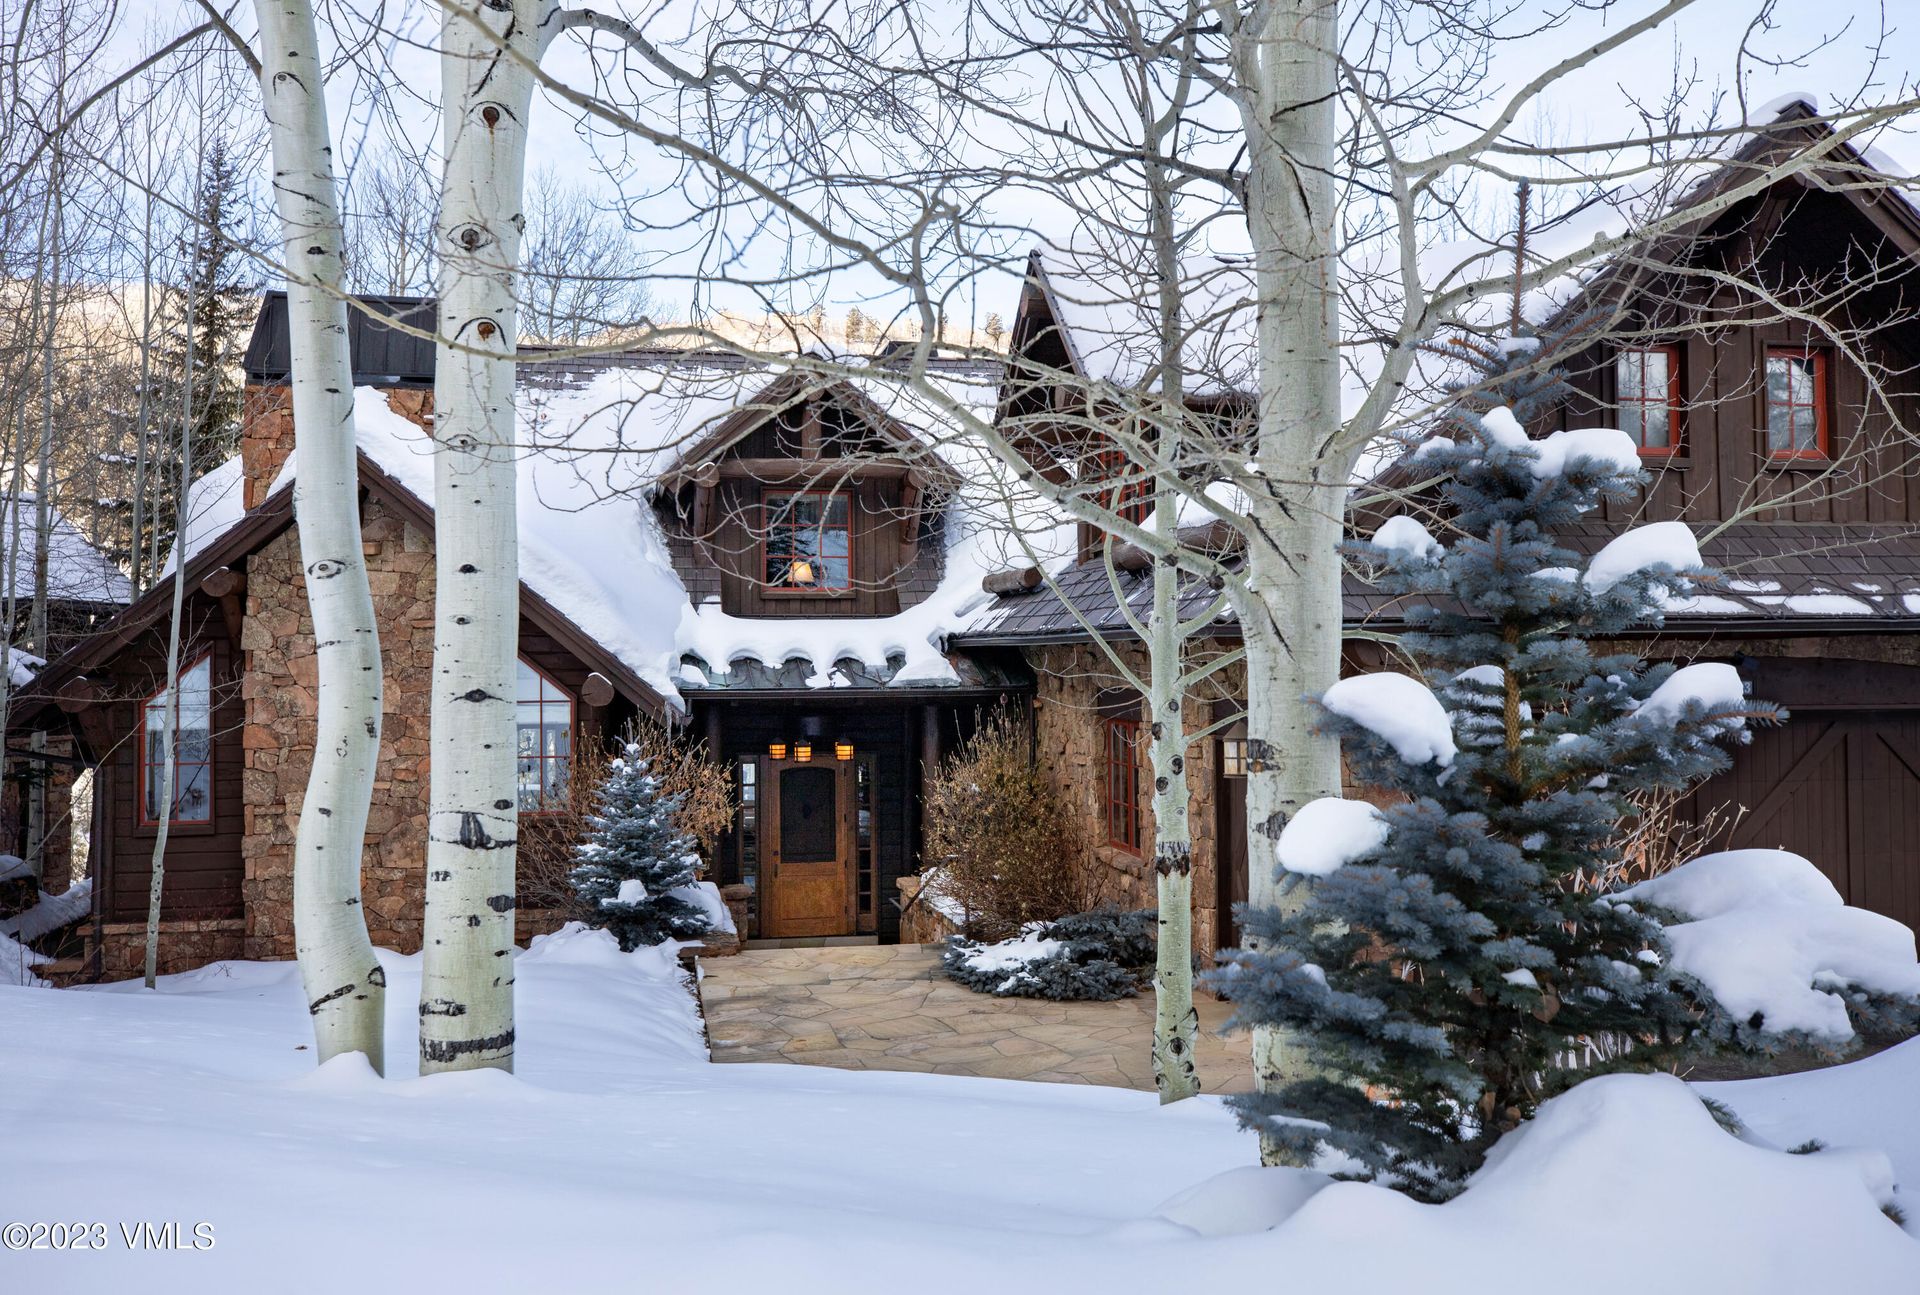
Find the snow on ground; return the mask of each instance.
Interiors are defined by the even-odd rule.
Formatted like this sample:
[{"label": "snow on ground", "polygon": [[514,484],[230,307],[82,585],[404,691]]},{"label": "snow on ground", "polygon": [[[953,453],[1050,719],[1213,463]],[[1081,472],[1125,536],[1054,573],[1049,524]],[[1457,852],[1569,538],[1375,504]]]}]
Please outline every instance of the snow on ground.
[{"label": "snow on ground", "polygon": [[[383,955],[391,984],[388,1045],[396,1078],[380,1082],[354,1057],[316,1071],[292,963],[229,963],[166,979],[157,994],[129,984],[92,992],[0,988],[1,1087],[9,1100],[0,1220],[106,1221],[110,1243],[104,1253],[0,1252],[0,1291],[332,1291],[342,1279],[376,1290],[442,1289],[477,1280],[496,1290],[742,1290],[1135,1291],[1163,1288],[1399,1289],[1432,1292],[1698,1292],[1911,1292],[1920,1248],[1877,1210],[1890,1170],[1876,1151],[1790,1156],[1728,1137],[1674,1079],[1611,1077],[1554,1102],[1459,1201],[1429,1208],[1378,1188],[1250,1167],[1254,1146],[1211,1097],[1160,1108],[1152,1094],[1114,1089],[777,1065],[706,1065],[694,1008],[670,956],[656,949],[621,955],[603,934],[574,931],[542,942],[518,960],[520,1072],[409,1077],[418,958]],[[1920,1044],[1851,1068],[1799,1079],[1715,1088],[1757,1124],[1872,1145],[1886,1130],[1904,1166],[1912,1166]],[[159,1255],[126,1248],[114,1225],[123,1221],[212,1225],[212,1249]]]}]

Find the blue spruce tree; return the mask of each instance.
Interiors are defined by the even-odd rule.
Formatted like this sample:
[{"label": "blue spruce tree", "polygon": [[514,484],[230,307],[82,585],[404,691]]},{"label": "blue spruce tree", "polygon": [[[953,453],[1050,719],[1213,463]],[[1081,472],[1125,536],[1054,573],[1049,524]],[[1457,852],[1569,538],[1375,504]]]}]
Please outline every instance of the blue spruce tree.
[{"label": "blue spruce tree", "polygon": [[[1323,1145],[1358,1161],[1367,1175],[1427,1201],[1454,1195],[1496,1142],[1556,1092],[1603,1071],[1665,1069],[1685,1052],[1739,1033],[1698,983],[1671,970],[1660,923],[1601,893],[1634,792],[1681,788],[1727,767],[1726,743],[1745,740],[1748,725],[1782,718],[1776,707],[1747,700],[1731,666],[1649,664],[1630,654],[1598,655],[1593,642],[1661,621],[1664,600],[1706,579],[1690,536],[1659,523],[1630,534],[1587,562],[1555,536],[1606,498],[1629,499],[1644,483],[1632,442],[1621,432],[1585,429],[1531,441],[1522,429],[1563,394],[1558,375],[1539,371],[1537,339],[1517,335],[1498,344],[1462,343],[1455,352],[1477,371],[1457,389],[1447,431],[1414,451],[1420,474],[1442,477],[1440,513],[1457,533],[1443,545],[1412,517],[1394,518],[1349,555],[1410,604],[1401,645],[1419,675],[1347,678],[1320,699],[1327,728],[1339,734],[1356,778],[1395,802],[1384,810],[1340,801],[1333,813],[1296,815],[1304,835],[1319,835],[1282,886],[1306,888],[1298,909],[1247,912],[1248,950],[1230,952],[1212,981],[1237,1004],[1237,1020],[1304,1033],[1321,1073],[1233,1102],[1244,1125],[1304,1157]],[[1291,833],[1282,833],[1278,856],[1288,865]]]},{"label": "blue spruce tree", "polygon": [[611,930],[625,952],[671,939],[698,939],[712,929],[706,910],[673,893],[695,882],[698,859],[693,839],[676,825],[674,818],[682,797],[663,794],[638,747],[629,743],[622,756],[615,758],[597,792],[595,811],[588,816],[589,835],[575,850],[576,865],[569,874],[587,924]]}]

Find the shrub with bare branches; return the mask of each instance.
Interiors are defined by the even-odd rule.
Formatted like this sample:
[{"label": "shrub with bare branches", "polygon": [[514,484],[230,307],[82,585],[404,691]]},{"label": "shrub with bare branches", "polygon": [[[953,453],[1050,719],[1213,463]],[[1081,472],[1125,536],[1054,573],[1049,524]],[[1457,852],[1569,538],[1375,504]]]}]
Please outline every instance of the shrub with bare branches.
[{"label": "shrub with bare branches", "polygon": [[925,800],[928,860],[941,866],[941,891],[967,915],[968,935],[995,940],[1013,934],[1030,922],[1048,921],[1095,907],[1098,897],[1091,893],[1085,845],[1068,804],[1031,761],[1028,729],[1020,716],[1003,709],[986,715],[973,734],[928,777]]}]

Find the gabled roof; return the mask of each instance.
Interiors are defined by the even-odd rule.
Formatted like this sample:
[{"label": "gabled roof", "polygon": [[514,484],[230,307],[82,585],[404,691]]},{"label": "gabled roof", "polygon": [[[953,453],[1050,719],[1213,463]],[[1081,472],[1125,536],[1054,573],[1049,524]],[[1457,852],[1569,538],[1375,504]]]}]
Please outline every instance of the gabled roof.
[{"label": "gabled roof", "polygon": [[[1154,280],[1147,265],[1089,249],[1041,245],[1030,254],[1022,312],[1040,303],[1064,343],[1075,374],[1085,382],[1103,382],[1122,389],[1154,389],[1162,346]],[[1180,260],[1181,345],[1184,362],[1183,382],[1190,398],[1208,398],[1258,390],[1258,359],[1255,323],[1255,281],[1251,262],[1238,258],[1194,254]]]},{"label": "gabled roof", "polygon": [[[131,596],[131,586],[125,574],[55,507],[49,505],[50,521],[47,550],[47,593],[50,600],[108,605],[125,605]],[[36,579],[34,556],[39,506],[38,495],[29,492],[16,495],[0,494],[0,599],[7,598],[9,581],[14,603],[23,608],[34,598]]]},{"label": "gabled roof", "polygon": [[825,399],[850,410],[906,461],[950,488],[958,483],[958,475],[931,447],[925,438],[850,379],[821,379],[795,369],[776,374],[758,371],[726,375],[725,390],[740,393],[729,411],[700,435],[668,451],[656,467],[658,481],[669,486],[707,464],[781,412],[811,399]]},{"label": "gabled roof", "polygon": [[[237,495],[238,471],[218,470],[200,482],[199,529],[185,532],[185,583],[192,590],[215,571],[240,562],[284,532],[294,523],[292,472],[284,472],[265,501],[247,512],[223,507],[229,491]],[[63,687],[97,667],[170,614],[173,580],[163,578],[131,605],[39,673],[19,700],[27,703],[55,698]],[[622,695],[644,710],[661,716],[670,706],[660,691],[541,593],[522,580],[520,613],[591,669],[604,675]],[[358,454],[361,483],[368,492],[412,523],[430,532],[434,524],[431,508],[407,482],[392,474],[363,447]],[[31,705],[22,705],[15,715],[24,720]]]},{"label": "gabled roof", "polygon": [[[1831,144],[1819,160],[1770,184],[1831,193],[1844,199],[1906,258],[1920,257],[1920,206],[1891,182],[1902,176],[1892,159],[1842,140]],[[1834,140],[1836,132],[1809,97],[1794,95],[1779,101],[1770,118],[1757,126],[1722,158],[1707,161],[1708,171],[1668,207],[1666,214],[1681,214],[1721,198],[1809,149]],[[1535,296],[1552,304],[1535,315],[1543,319],[1542,332],[1579,313],[1631,294],[1655,265],[1682,265],[1706,234],[1735,215],[1734,207],[1706,213],[1623,251],[1555,291],[1551,286]]]}]

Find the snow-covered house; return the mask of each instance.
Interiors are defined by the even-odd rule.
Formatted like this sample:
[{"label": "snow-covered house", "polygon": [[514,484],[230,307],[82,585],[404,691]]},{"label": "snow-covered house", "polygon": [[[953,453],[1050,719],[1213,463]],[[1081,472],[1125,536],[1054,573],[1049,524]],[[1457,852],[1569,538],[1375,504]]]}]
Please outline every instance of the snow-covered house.
[{"label": "snow-covered house", "polygon": [[[1745,807],[1721,818],[1721,847],[1785,847],[1818,862],[1848,902],[1920,926],[1920,696],[1920,431],[1920,312],[1920,209],[1870,179],[1890,164],[1839,145],[1820,167],[1782,180],[1614,262],[1542,303],[1542,314],[1608,311],[1601,339],[1566,365],[1579,395],[1531,434],[1608,424],[1633,433],[1652,481],[1643,498],[1615,505],[1569,538],[1595,554],[1631,524],[1685,521],[1728,583],[1672,609],[1665,627],[1634,646],[1646,655],[1733,662],[1758,696],[1786,704],[1794,718],[1738,750],[1732,771],[1699,789],[1680,810],[1697,820],[1715,806]],[[1140,899],[1150,895],[1151,832],[1137,739],[1142,700],[1117,686],[1075,614],[1046,589],[1002,596],[990,618],[954,640],[960,647],[1018,649],[1036,672],[1041,759],[1079,799],[1104,860]],[[1071,259],[1046,248],[1035,254],[1011,338],[1009,400],[1013,414],[1035,425],[1077,397],[1048,389],[1104,380],[1124,387],[1150,381],[1154,340],[1117,290],[1085,279]],[[1232,941],[1231,904],[1246,896],[1245,732],[1232,726],[1191,753],[1197,941],[1209,947]],[[1703,176],[1680,209],[1751,180],[1768,157],[1831,137],[1809,105],[1796,100]],[[1115,591],[1144,619],[1151,581],[1087,560],[1060,578],[1078,613],[1113,639],[1131,639]],[[1214,291],[1188,327],[1227,389],[1202,389],[1206,401],[1231,401],[1235,358],[1247,354],[1249,311]],[[1349,628],[1390,634],[1402,623],[1400,606],[1350,577],[1344,611]],[[1190,723],[1231,720],[1238,709],[1232,672],[1220,675],[1221,693],[1187,706]],[[1375,668],[1367,642],[1349,641],[1348,668]],[[1231,281],[1231,261],[1212,271],[1213,282]],[[1226,620],[1216,639],[1229,644],[1239,631]]]},{"label": "snow-covered house", "polygon": [[[640,712],[685,725],[732,767],[743,808],[711,877],[747,905],[750,933],[773,938],[895,933],[894,879],[917,866],[919,772],[984,704],[1031,689],[1016,653],[949,654],[944,639],[983,609],[982,574],[1002,563],[969,502],[972,478],[936,452],[932,411],[877,382],[821,381],[719,355],[651,351],[589,360],[528,358],[520,370],[520,756],[523,859],[565,848],[545,818],[565,800],[571,752],[614,736]],[[249,348],[242,453],[196,484],[173,562],[185,564],[180,765],[167,849],[162,957],[173,968],[229,956],[291,956],[291,837],[310,762],[316,666],[292,519],[293,453],[284,298],[268,296]],[[363,536],[381,634],[387,714],[364,855],[365,908],[376,943],[411,950],[420,940],[434,566],[430,425],[433,348],[384,322],[388,314],[431,323],[431,303],[386,298],[351,317]],[[159,805],[159,756],[145,738],[160,715],[171,582],[166,582],[47,669],[15,705],[10,728],[67,730],[100,769],[94,838],[102,959],[109,975],[130,970],[138,956]],[[998,388],[998,365],[941,362],[940,380],[990,408]]]}]

